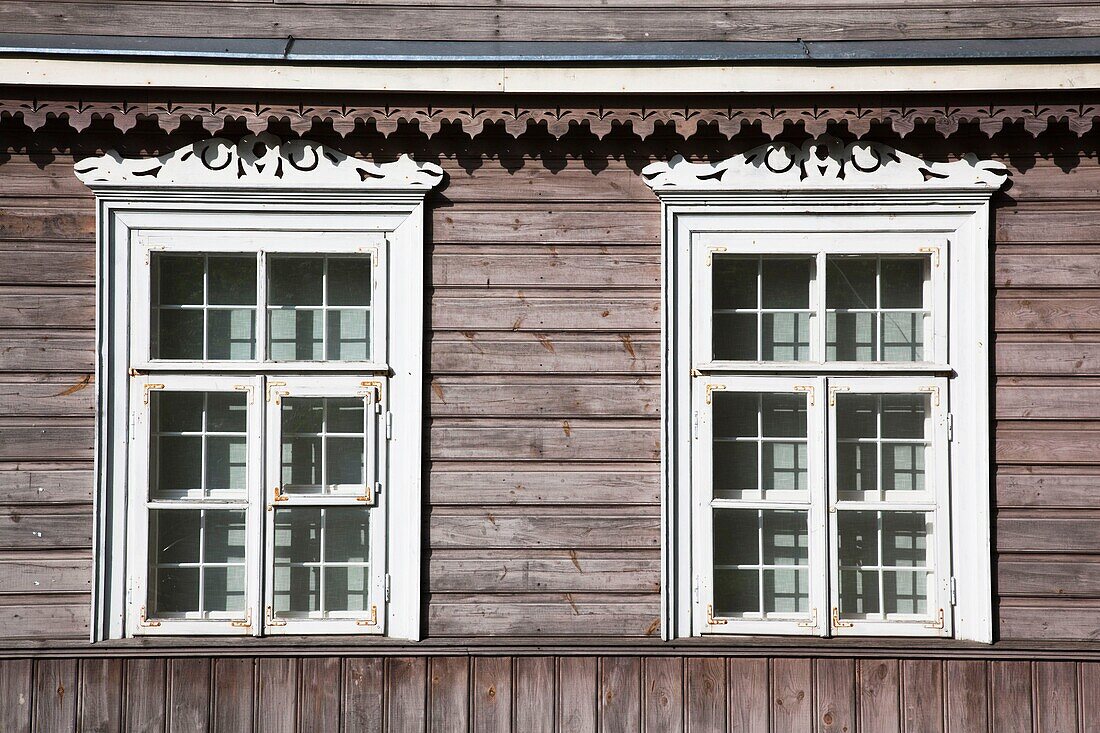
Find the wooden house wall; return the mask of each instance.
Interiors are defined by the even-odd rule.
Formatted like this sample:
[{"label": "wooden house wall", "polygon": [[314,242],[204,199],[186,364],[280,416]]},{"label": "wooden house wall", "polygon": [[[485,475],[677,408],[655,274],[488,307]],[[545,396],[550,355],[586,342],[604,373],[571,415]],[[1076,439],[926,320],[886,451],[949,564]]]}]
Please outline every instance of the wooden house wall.
[{"label": "wooden house wall", "polygon": [[1089,733],[1100,729],[1100,663],[915,659],[600,657],[441,657],[170,658],[49,658],[0,662],[0,722],[5,733],[76,731],[153,731],[197,733],[204,731],[315,731],[552,732],[663,733],[740,731],[782,733]]},{"label": "wooden house wall", "polygon": [[686,6],[673,0],[423,0],[403,3],[388,0],[95,0],[5,0],[0,3],[0,25],[6,32],[122,35],[295,38],[527,41],[532,40],[716,40],[791,41],[799,37],[806,40],[993,38],[1092,36],[1100,34],[1100,8],[1089,0],[925,0],[919,3],[893,0],[706,0]]},{"label": "wooden house wall", "polygon": [[[645,161],[691,141],[641,139],[613,144],[582,136],[571,142],[410,134],[407,146],[395,135],[385,142],[390,153],[406,147],[443,163],[449,181],[430,201],[428,358],[425,529],[425,630],[428,640],[479,638],[502,644],[519,637],[567,640],[576,646],[610,637],[659,644],[659,206],[637,172]],[[1095,135],[940,136],[926,129],[894,143],[909,152],[935,157],[972,150],[1008,162],[1013,186],[996,198],[993,257],[995,348],[995,617],[1001,642],[1089,640],[1100,634],[1100,178]],[[147,154],[181,146],[185,140],[158,133],[13,133],[0,160],[0,643],[73,646],[87,639],[91,580],[94,306],[94,213],[91,195],[72,175],[73,157],[118,145]],[[697,146],[724,157],[748,146],[709,139]]]}]

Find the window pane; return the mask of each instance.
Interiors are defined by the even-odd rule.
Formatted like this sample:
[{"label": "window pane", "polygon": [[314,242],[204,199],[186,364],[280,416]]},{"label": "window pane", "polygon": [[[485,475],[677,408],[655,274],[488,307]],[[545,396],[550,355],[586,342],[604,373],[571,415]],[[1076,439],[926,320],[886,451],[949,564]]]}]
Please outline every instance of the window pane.
[{"label": "window pane", "polygon": [[149,543],[156,563],[196,563],[200,562],[201,510],[150,510],[150,524]]},{"label": "window pane", "polygon": [[192,391],[169,391],[155,390],[150,392],[150,404],[155,432],[202,432],[203,426],[204,393]]},{"label": "window pane", "polygon": [[318,437],[284,437],[282,441],[282,482],[284,490],[318,489],[323,482],[322,469],[322,439]]},{"label": "window pane", "polygon": [[214,309],[208,311],[207,317],[208,321],[207,358],[212,359],[239,360],[255,359],[255,311],[250,309]]},{"label": "window pane", "polygon": [[270,312],[269,330],[270,358],[276,361],[311,360],[323,360],[323,311],[318,309],[277,309]]},{"label": "window pane", "polygon": [[764,604],[764,613],[804,613],[809,611],[809,570],[779,569],[763,570]]},{"label": "window pane", "polygon": [[889,614],[911,614],[926,615],[928,611],[928,585],[932,577],[931,573],[919,571],[895,571],[883,573],[883,592],[885,612]]},{"label": "window pane", "polygon": [[244,612],[246,605],[246,575],[244,566],[206,567],[204,573],[204,586],[205,610],[213,612]]},{"label": "window pane", "polygon": [[368,572],[366,566],[335,567],[327,566],[325,570],[325,611],[362,611],[368,608],[369,587]]},{"label": "window pane", "polygon": [[925,444],[902,444],[891,443],[882,445],[883,469],[883,491],[925,491],[925,455],[927,448]]},{"label": "window pane", "polygon": [[203,488],[202,464],[203,438],[199,436],[160,436],[153,441],[154,454],[151,461],[151,467],[153,471],[154,493],[191,491],[200,493]]},{"label": "window pane", "polygon": [[912,438],[921,439],[925,438],[925,429],[928,407],[928,396],[920,394],[882,394],[881,398],[882,412],[882,438]]},{"label": "window pane", "polygon": [[206,440],[206,492],[223,491],[243,492],[247,490],[247,443],[245,437],[233,437],[209,436]]},{"label": "window pane", "polygon": [[924,307],[924,294],[923,296],[925,260],[921,258],[882,258],[881,263],[881,280],[882,308],[914,308],[919,309]]},{"label": "window pane", "polygon": [[924,352],[923,344],[925,315],[921,313],[906,313],[889,312],[881,314],[881,329],[883,344],[882,360],[887,361],[922,361]]},{"label": "window pane", "polygon": [[211,256],[208,261],[209,273],[208,292],[208,303],[212,305],[256,305],[256,257],[233,257]]},{"label": "window pane", "polygon": [[714,614],[718,616],[751,613],[758,613],[760,609],[759,570],[742,570],[716,569],[714,575]]},{"label": "window pane", "polygon": [[759,450],[757,441],[750,442],[715,442],[713,448],[713,483],[716,494],[726,491],[752,491],[759,489]]},{"label": "window pane", "polygon": [[768,309],[782,308],[805,309],[809,307],[809,288],[812,260],[808,258],[779,259],[775,258],[763,258],[761,266],[762,272],[762,307]]},{"label": "window pane", "polygon": [[246,540],[246,520],[244,511],[236,510],[206,510],[204,533],[204,561],[208,563],[234,563],[241,564],[245,563]]},{"label": "window pane", "polygon": [[879,576],[877,570],[863,571],[856,569],[841,569],[839,573],[839,600],[841,614],[876,614],[880,612],[879,593]]},{"label": "window pane", "polygon": [[371,286],[372,282],[371,263],[369,256],[349,258],[330,258],[328,277],[328,304],[340,306],[371,306]]},{"label": "window pane", "polygon": [[764,442],[762,446],[763,490],[804,491],[808,489],[808,476],[807,468],[808,460],[806,443],[792,443]]},{"label": "window pane", "polygon": [[301,398],[285,397],[282,403],[282,474],[284,487],[291,491],[324,491],[337,485],[354,485],[361,488],[365,482],[364,402],[362,398]]},{"label": "window pane", "polygon": [[205,392],[207,398],[206,411],[206,429],[210,432],[245,432],[247,428],[247,396],[242,392]]},{"label": "window pane", "polygon": [[362,434],[364,430],[365,402],[362,398],[354,397],[352,398],[325,398],[327,405],[327,411],[326,415],[328,422],[327,432],[336,433],[349,433]]},{"label": "window pane", "polygon": [[878,491],[877,445],[871,443],[842,443],[837,446],[837,489],[841,492],[855,492]]},{"label": "window pane", "polygon": [[284,435],[294,433],[320,433],[324,426],[324,398],[307,397],[283,397],[281,407],[282,431]]},{"label": "window pane", "polygon": [[876,279],[877,257],[835,257],[829,256],[827,260],[826,291],[826,308],[863,309],[874,309],[878,307],[876,292]]},{"label": "window pane", "polygon": [[151,346],[151,357],[159,359],[191,359],[198,360],[203,358],[203,310],[195,310],[157,309],[154,313],[153,330]]},{"label": "window pane", "polygon": [[714,424],[713,432],[715,437],[755,437],[759,436],[758,413],[759,394],[750,392],[737,392],[713,391],[711,397],[713,406]]},{"label": "window pane", "polygon": [[149,603],[150,608],[149,615],[153,616],[199,610],[199,567],[162,567],[150,573],[150,586],[152,593]]},{"label": "window pane", "polygon": [[268,299],[269,305],[282,305],[299,306],[308,305],[321,306],[322,302],[324,257],[301,257],[269,256],[268,261],[269,284]]},{"label": "window pane", "polygon": [[763,565],[806,565],[808,561],[808,516],[806,512],[798,511],[784,511],[762,510],[763,532]]},{"label": "window pane", "polygon": [[330,485],[346,485],[351,484],[359,486],[364,485],[364,442],[363,438],[326,437],[327,478],[326,483]]},{"label": "window pane", "polygon": [[826,319],[826,359],[832,361],[873,361],[877,359],[878,345],[878,321],[874,313],[866,312],[845,312],[837,313],[829,312]]},{"label": "window pane", "polygon": [[928,566],[927,543],[928,534],[927,527],[927,517],[926,513],[910,512],[882,512],[883,535],[882,542],[882,565],[893,567],[924,567]]},{"label": "window pane", "polygon": [[368,511],[365,507],[345,508],[277,508],[275,536],[275,604],[277,612],[319,612],[361,610],[366,609],[369,587],[368,560]]},{"label": "window pane", "polygon": [[795,361],[808,360],[810,356],[810,326],[811,316],[807,313],[765,313],[761,315],[762,327],[762,361]]},{"label": "window pane", "polygon": [[756,313],[726,313],[715,314],[712,323],[712,337],[713,359],[718,360],[753,361],[759,360],[758,349],[757,321],[758,317]]},{"label": "window pane", "polygon": [[246,589],[245,558],[246,545],[245,512],[241,510],[203,510],[155,509],[149,513],[149,579],[150,596],[148,603],[153,615],[192,612],[238,611],[244,609]]},{"label": "window pane", "polygon": [[763,437],[807,437],[807,399],[803,393],[768,393],[761,395],[761,417]]},{"label": "window pane", "polygon": [[714,539],[714,561],[716,565],[759,565],[760,559],[758,513],[756,509],[720,509],[714,511],[713,535]]},{"label": "window pane", "polygon": [[333,360],[369,360],[369,310],[352,310],[330,309],[328,313],[327,358]]},{"label": "window pane", "polygon": [[204,301],[204,259],[202,255],[192,256],[166,255],[154,252],[152,260],[154,290],[153,299],[155,303],[163,305],[202,305]]},{"label": "window pane", "polygon": [[837,514],[839,541],[839,557],[841,566],[878,566],[878,524],[877,511],[842,511]]},{"label": "window pane", "polygon": [[754,309],[758,307],[758,296],[757,292],[759,259],[755,257],[740,257],[715,254],[712,260],[712,301],[714,309],[728,309],[745,308]]},{"label": "window pane", "polygon": [[352,562],[365,563],[368,559],[368,521],[369,513],[366,508],[354,507],[356,508],[325,508],[325,519],[326,539],[325,562]]}]

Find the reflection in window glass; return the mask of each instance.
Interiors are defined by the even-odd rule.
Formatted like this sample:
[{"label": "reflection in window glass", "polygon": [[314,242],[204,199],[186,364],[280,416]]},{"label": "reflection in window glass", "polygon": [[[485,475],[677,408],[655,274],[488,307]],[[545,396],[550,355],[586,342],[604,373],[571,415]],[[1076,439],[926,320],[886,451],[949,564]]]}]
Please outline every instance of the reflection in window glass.
[{"label": "reflection in window glass", "polygon": [[836,398],[836,450],[838,491],[842,495],[853,492],[870,492],[880,499],[889,498],[887,492],[926,492],[926,454],[931,448],[930,396],[926,394],[855,394],[837,393]]},{"label": "reflection in window glass", "polygon": [[277,509],[275,517],[274,609],[277,614],[322,617],[330,613],[366,611],[369,607],[369,547],[368,512],[365,507],[296,507]]},{"label": "reflection in window glass", "polygon": [[712,259],[712,347],[714,360],[756,361],[804,361],[810,358],[810,325],[813,314],[810,308],[810,284],[813,266],[813,257],[753,257],[725,255],[714,255]]},{"label": "reflection in window glass", "polygon": [[246,576],[246,520],[244,510],[184,509],[153,509],[149,513],[149,615],[202,618],[215,614],[239,614],[245,610]]},{"label": "reflection in window glass", "polygon": [[826,267],[826,359],[830,361],[902,361],[919,362],[925,359],[925,332],[930,313],[924,294],[929,260],[922,257],[828,256]]},{"label": "reflection in window glass", "polygon": [[932,514],[923,512],[879,511],[840,511],[837,516],[839,543],[839,593],[841,613],[855,616],[885,618],[896,615],[926,615],[928,610],[929,585],[933,577],[930,557],[928,552]]},{"label": "reflection in window glass", "polygon": [[739,498],[762,497],[773,491],[808,491],[807,400],[803,393],[761,393],[716,391],[712,394],[713,406],[713,479],[715,498]]},{"label": "reflection in window glass", "polygon": [[738,615],[799,614],[808,612],[809,589],[807,512],[755,509],[721,509],[714,512],[714,614],[719,615]]},{"label": "reflection in window glass", "polygon": [[268,259],[269,358],[276,361],[367,360],[371,359],[370,340],[370,324],[372,301],[372,272],[370,256],[305,256],[271,255]]},{"label": "reflection in window glass", "polygon": [[151,425],[150,476],[152,496],[157,498],[178,497],[243,497],[247,489],[247,395],[242,392],[214,392],[150,390]]},{"label": "reflection in window glass", "polygon": [[365,403],[363,398],[303,397],[285,397],[282,401],[281,463],[282,489],[288,493],[325,493],[343,490],[363,493],[365,480]]}]

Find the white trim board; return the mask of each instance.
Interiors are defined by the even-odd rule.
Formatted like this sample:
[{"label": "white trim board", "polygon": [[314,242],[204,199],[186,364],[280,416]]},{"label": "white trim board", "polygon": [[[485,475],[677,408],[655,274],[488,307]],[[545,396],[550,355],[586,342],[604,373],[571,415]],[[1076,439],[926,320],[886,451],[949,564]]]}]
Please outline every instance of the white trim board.
[{"label": "white trim board", "polygon": [[0,58],[0,84],[17,86],[137,88],[299,90],[358,92],[539,93],[579,94],[808,93],[872,93],[885,92],[1086,90],[1100,88],[1100,62],[1035,63],[997,62],[946,64],[766,64],[748,65],[696,64],[576,65],[399,65],[395,64],[349,65],[295,65],[63,59],[15,56]]}]

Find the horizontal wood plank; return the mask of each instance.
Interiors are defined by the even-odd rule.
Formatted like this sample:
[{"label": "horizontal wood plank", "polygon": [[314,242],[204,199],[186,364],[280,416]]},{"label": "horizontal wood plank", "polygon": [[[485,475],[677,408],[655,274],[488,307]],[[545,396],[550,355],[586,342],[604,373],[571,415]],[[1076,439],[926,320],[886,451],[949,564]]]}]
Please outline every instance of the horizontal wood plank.
[{"label": "horizontal wood plank", "polygon": [[[435,375],[460,373],[475,374],[509,373],[514,374],[549,373],[658,374],[660,367],[660,342],[658,334],[593,334],[585,336],[556,333],[481,333],[473,331],[434,332],[430,345],[430,370]],[[1100,372],[1100,343],[1096,350],[1097,368]]]},{"label": "horizontal wood plank", "polygon": [[46,328],[91,329],[95,327],[95,306],[94,293],[90,288],[81,293],[74,289],[65,293],[22,293],[12,294],[0,288],[0,328]]},{"label": "horizontal wood plank", "polygon": [[41,419],[32,423],[0,424],[0,460],[53,460],[57,459],[86,460],[92,458],[94,441],[94,430],[90,421],[85,425],[56,424],[56,422]]},{"label": "horizontal wood plank", "polygon": [[435,461],[432,466],[428,484],[431,504],[435,506],[449,505],[552,504],[613,504],[622,505],[657,504],[660,500],[660,484],[657,464],[613,467],[605,463],[585,464],[549,463],[526,470],[497,464],[443,463]]},{"label": "horizontal wood plank", "polygon": [[47,597],[40,602],[7,603],[8,598],[0,597],[0,638],[15,640],[20,639],[32,639],[45,641],[71,639],[87,639],[89,631],[90,597],[66,596],[64,601],[54,601]]},{"label": "horizontal wood plank", "polygon": [[998,209],[995,214],[995,241],[999,244],[1027,243],[1066,244],[1100,244],[1100,226],[1089,204],[1064,205],[1042,204],[1037,203],[1018,207]]},{"label": "horizontal wood plank", "polygon": [[[582,292],[560,292],[558,297],[525,294],[521,291],[509,296],[494,296],[483,290],[454,297],[449,289],[446,294],[436,293],[432,299],[431,323],[433,328],[443,330],[504,331],[603,331],[620,332],[657,331],[660,327],[658,294],[636,296],[598,291]],[[0,318],[4,315],[0,298]]]},{"label": "horizontal wood plank", "polygon": [[80,416],[93,417],[95,408],[95,389],[93,372],[80,375],[68,375],[0,374],[0,415],[7,417],[63,417]]},{"label": "horizontal wood plank", "polygon": [[431,458],[435,459],[456,460],[492,460],[631,461],[660,460],[659,425],[654,421],[608,421],[564,419],[537,423],[525,421],[512,424],[489,420],[480,421],[435,420],[430,429]]},{"label": "horizontal wood plank", "polygon": [[596,594],[562,593],[504,597],[491,595],[437,598],[430,605],[428,611],[428,634],[440,637],[478,635],[501,636],[557,636],[580,637],[608,635],[618,637],[653,637],[659,634],[659,595],[653,594],[644,596]]},{"label": "horizontal wood plank", "polygon": [[592,508],[580,513],[558,508],[551,511],[518,513],[524,510],[500,508],[460,513],[455,510],[433,510],[429,520],[430,545],[433,549],[518,548],[578,549],[631,549],[660,548],[660,518],[654,510],[646,514],[626,513],[624,508],[598,512]]},{"label": "horizontal wood plank", "polygon": [[1011,603],[1001,603],[997,613],[999,637],[1006,640],[1050,641],[1062,640],[1094,640],[1100,637],[1100,605],[1092,602],[1073,602],[1070,606],[1053,602],[1038,601],[1022,605]]},{"label": "horizontal wood plank", "polygon": [[1100,598],[1100,557],[1083,555],[1030,558],[1026,556],[1003,555],[996,561],[997,588],[1001,596],[1048,596],[1068,598]]},{"label": "horizontal wood plank", "polygon": [[1100,292],[1087,292],[1073,290],[1060,293],[1034,291],[1002,293],[995,300],[994,308],[995,322],[994,326],[997,331],[1054,332],[1058,331],[1071,332],[1094,331],[1100,329]]},{"label": "horizontal wood plank", "polygon": [[1095,287],[1100,281],[1100,249],[1093,246],[1084,246],[1073,248],[1063,246],[1056,249],[1048,247],[1002,247],[995,253],[993,274],[994,284],[999,288],[1078,288]]},{"label": "horizontal wood plank", "polygon": [[1081,516],[1061,516],[1055,517],[1040,515],[998,517],[996,523],[998,551],[1030,552],[1100,553],[1100,515],[1094,516],[1090,514]]},{"label": "horizontal wood plank", "polygon": [[599,552],[583,550],[558,551],[514,550],[433,550],[428,563],[431,592],[493,593],[562,591],[567,592],[658,592],[660,587],[660,555],[655,550],[644,553],[619,551]]},{"label": "horizontal wood plank", "polygon": [[[660,393],[660,381],[650,378],[606,379],[545,377],[531,378],[488,377],[484,378],[440,377],[431,381],[430,410],[432,417],[559,417],[563,418],[606,417],[636,418],[658,416]],[[0,406],[3,399],[3,385],[0,383]]]},{"label": "horizontal wood plank", "polygon": [[657,248],[630,248],[629,252],[615,251],[593,251],[591,247],[550,248],[526,246],[509,250],[482,252],[480,247],[448,247],[446,252],[435,251],[431,259],[433,286],[496,287],[655,288],[660,286],[660,254]]},{"label": "horizontal wood plank", "polygon": [[86,467],[74,468],[26,468],[21,464],[12,465],[0,464],[0,494],[5,505],[67,503],[91,503],[94,486],[94,478],[90,462]]},{"label": "horizontal wood plank", "polygon": [[38,549],[45,550],[91,548],[92,524],[91,508],[54,508],[36,507],[14,510],[10,507],[1,507],[0,512],[0,549]]},{"label": "horizontal wood plank", "polygon": [[0,559],[0,594],[77,593],[90,593],[92,589],[92,562],[90,557],[58,557],[9,556]]},{"label": "horizontal wood plank", "polygon": [[[75,251],[3,247],[0,251],[0,260],[5,264],[0,270],[0,285],[93,285],[95,281],[95,259],[94,250],[84,251]],[[9,179],[4,178],[6,186]]]},{"label": "horizontal wood plank", "polygon": [[1069,422],[1036,423],[998,422],[995,431],[995,454],[998,462],[1018,464],[1048,463],[1053,464],[1094,463],[1100,460],[1100,423]]},{"label": "horizontal wood plank", "polygon": [[[551,208],[534,205],[503,204],[492,206],[442,208],[432,211],[432,238],[436,244],[467,243],[565,244],[582,243],[619,244],[659,244],[661,226],[659,204],[655,201],[645,205],[621,205],[599,208],[590,206],[562,205]],[[0,236],[3,232],[3,219],[0,217]]]},{"label": "horizontal wood plank", "polygon": [[0,372],[51,372],[70,371],[74,373],[85,374],[93,371],[95,355],[94,346],[94,335],[91,331],[83,332],[69,332],[59,335],[55,333],[24,333],[5,331],[0,333]]}]

